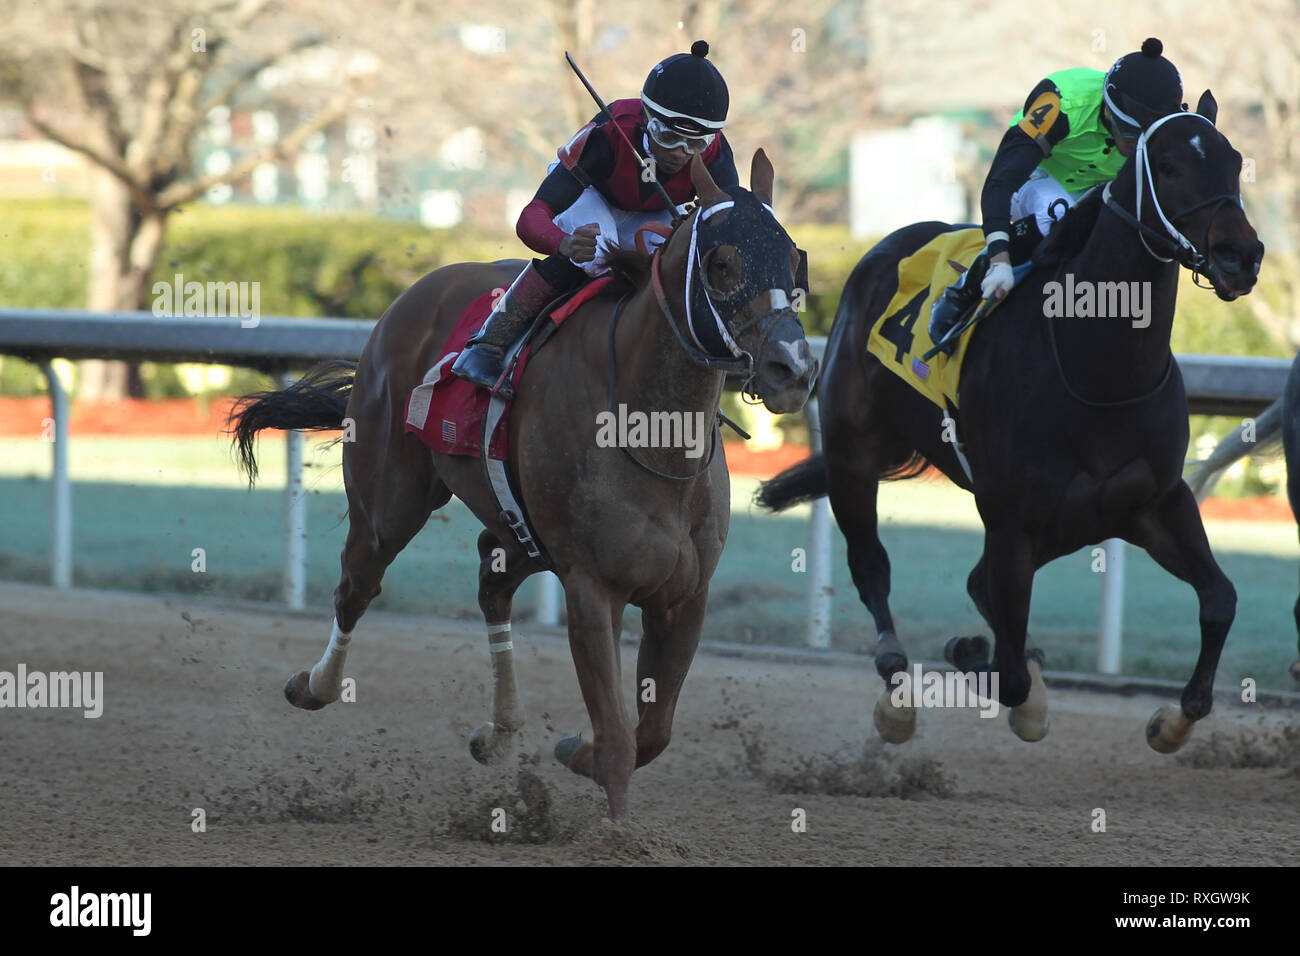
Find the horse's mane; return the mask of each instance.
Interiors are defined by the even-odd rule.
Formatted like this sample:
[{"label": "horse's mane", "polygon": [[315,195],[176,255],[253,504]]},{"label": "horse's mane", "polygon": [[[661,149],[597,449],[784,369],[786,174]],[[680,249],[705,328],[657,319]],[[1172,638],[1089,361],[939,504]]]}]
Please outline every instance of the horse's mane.
[{"label": "horse's mane", "polygon": [[606,263],[614,276],[614,281],[606,290],[611,294],[620,294],[639,288],[650,279],[651,263],[651,256],[633,248],[619,248],[610,251],[606,258]]},{"label": "horse's mane", "polygon": [[1093,231],[1102,208],[1102,188],[1095,188],[1088,193],[1075,206],[1071,207],[1062,219],[1038,245],[1034,254],[1035,266],[1054,266],[1080,253]]}]

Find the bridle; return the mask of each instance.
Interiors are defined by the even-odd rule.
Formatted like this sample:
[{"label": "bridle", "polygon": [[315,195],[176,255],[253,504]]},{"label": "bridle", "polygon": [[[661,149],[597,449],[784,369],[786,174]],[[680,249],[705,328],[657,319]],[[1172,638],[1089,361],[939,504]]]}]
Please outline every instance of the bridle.
[{"label": "bridle", "polygon": [[[757,323],[761,333],[757,349],[760,353],[777,320],[790,308],[783,290],[769,289],[771,308],[766,312],[753,316],[734,328],[718,314],[712,293],[702,278],[703,266],[698,246],[698,225],[716,212],[735,207],[735,200],[725,200],[700,209],[692,218],[685,291],[685,326],[693,341],[688,341],[668,299],[660,273],[661,254],[675,230],[660,223],[648,223],[637,230],[635,240],[639,251],[647,252],[644,233],[652,231],[665,239],[654,250],[651,260],[651,281],[653,292],[662,314],[684,351],[696,364],[714,371],[745,376],[741,389],[742,400],[751,395],[758,400],[753,384],[757,376],[757,364],[753,354],[741,348],[735,340]],[[722,357],[709,351],[700,340],[694,326],[692,310],[692,283],[700,283],[720,338],[731,354]],[[668,474],[642,462],[625,446],[619,446],[631,461],[652,474],[669,480],[684,481],[696,478],[708,471],[716,454],[720,429],[716,424],[712,430],[710,453],[700,469],[685,476]],[[617,379],[616,340],[617,323],[627,298],[625,294],[615,306],[610,319],[609,338],[610,383],[609,390],[609,412],[614,415]],[[770,205],[763,203],[763,207],[775,218]]]},{"label": "bridle", "polygon": [[[1172,119],[1183,117],[1195,117],[1213,126],[1212,120],[1198,113],[1178,111],[1165,116],[1151,124],[1138,138],[1134,156],[1136,196],[1136,214],[1128,212],[1111,196],[1111,183],[1107,183],[1103,191],[1103,203],[1127,224],[1136,229],[1143,246],[1152,257],[1162,262],[1176,261],[1192,271],[1194,284],[1203,289],[1213,289],[1213,285],[1202,285],[1198,278],[1208,275],[1210,264],[1208,257],[1209,234],[1214,220],[1226,202],[1234,202],[1240,206],[1240,196],[1224,193],[1201,201],[1170,217],[1165,214],[1156,192],[1147,141],[1155,131]],[[1175,222],[1213,203],[1214,209],[1206,225],[1202,252],[1175,226]],[[1164,234],[1142,222],[1143,196],[1149,191],[1152,205],[1164,229]],[[1148,237],[1170,246],[1173,254],[1168,258],[1157,254],[1148,242]]]},{"label": "bridle", "polygon": [[[1170,119],[1194,116],[1214,126],[1207,116],[1182,111],[1162,117],[1139,135],[1134,155],[1136,195],[1136,214],[1128,212],[1111,196],[1111,183],[1107,183],[1102,194],[1104,204],[1124,222],[1135,229],[1144,247],[1151,256],[1161,262],[1176,261],[1192,270],[1194,283],[1200,288],[1214,288],[1201,285],[1197,277],[1207,274],[1209,263],[1206,253],[1201,251],[1175,226],[1175,222],[1213,203],[1215,207],[1206,228],[1203,246],[1208,253],[1209,232],[1215,217],[1226,202],[1240,202],[1239,198],[1231,194],[1221,194],[1199,202],[1172,216],[1167,216],[1161,206],[1152,175],[1147,142],[1152,133]],[[1171,353],[1157,385],[1144,393],[1131,398],[1111,401],[1096,401],[1087,399],[1074,390],[1066,377],[1055,335],[1054,322],[1048,321],[1047,326],[1049,344],[1061,382],[1072,399],[1086,406],[1097,408],[1120,408],[1144,402],[1162,391],[1171,379],[1175,362]],[[1164,229],[1164,234],[1142,222],[1143,195],[1150,191],[1151,204]],[[1148,236],[1171,247],[1172,257],[1158,255],[1147,241]]]},{"label": "bridle", "polygon": [[[716,297],[703,279],[703,263],[698,241],[698,227],[716,213],[735,207],[735,200],[724,200],[702,208],[692,217],[684,294],[685,322],[679,322],[668,300],[660,272],[660,260],[669,236],[654,250],[651,263],[652,288],[661,312],[687,355],[700,366],[727,374],[744,376],[740,391],[743,400],[755,405],[760,400],[753,383],[757,377],[757,363],[752,353],[741,348],[736,340],[756,324],[760,333],[757,350],[760,354],[776,323],[791,307],[783,289],[768,288],[770,309],[733,326],[718,313],[715,303]],[[692,304],[696,284],[702,289],[717,335],[731,355],[718,355],[710,351],[700,339]],[[637,244],[644,251],[642,231],[637,232]],[[763,208],[775,218],[770,204],[762,203]],[[683,323],[692,341],[688,341],[682,330]],[[651,223],[649,230],[665,235]]]}]

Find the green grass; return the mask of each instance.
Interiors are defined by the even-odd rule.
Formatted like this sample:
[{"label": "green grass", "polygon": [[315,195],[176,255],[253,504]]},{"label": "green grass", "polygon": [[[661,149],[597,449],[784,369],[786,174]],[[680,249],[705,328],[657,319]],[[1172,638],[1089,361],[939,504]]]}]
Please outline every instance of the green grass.
[{"label": "green grass", "polygon": [[[201,593],[238,598],[278,600],[282,570],[283,444],[274,440],[262,441],[263,478],[252,492],[242,484],[225,443],[217,438],[137,440],[74,437],[69,449],[73,477],[75,581],[82,586]],[[936,658],[951,634],[987,632],[965,592],[965,579],[981,551],[982,533],[971,497],[945,484],[906,482],[881,489],[882,536],[893,564],[893,608],[899,633],[914,656]],[[807,509],[776,517],[751,512],[752,479],[733,479],[733,517],[730,538],[713,586],[704,640],[803,645],[808,576],[792,571],[792,550],[807,546]],[[1286,667],[1296,655],[1291,610],[1297,591],[1297,531],[1288,524],[1210,522],[1207,526],[1216,555],[1239,591],[1238,615],[1219,671],[1223,683],[1253,676],[1262,687],[1289,688]],[[392,566],[374,608],[478,620],[474,584],[476,521],[455,501],[435,517]],[[1130,675],[1187,679],[1199,644],[1197,605],[1193,591],[1158,568],[1145,554],[1129,548],[1122,671]],[[0,578],[48,581],[51,446],[33,438],[6,440],[0,467]],[[1055,669],[1094,671],[1100,575],[1091,572],[1092,555],[1086,549],[1056,561],[1037,574],[1029,629]],[[327,620],[346,524],[338,446],[320,451],[308,445],[308,600]],[[843,538],[832,532],[834,579],[833,647],[864,652],[875,634],[849,580]],[[516,599],[516,617],[532,615],[537,586],[530,581]],[[206,573],[192,572],[193,548],[205,549]]]}]

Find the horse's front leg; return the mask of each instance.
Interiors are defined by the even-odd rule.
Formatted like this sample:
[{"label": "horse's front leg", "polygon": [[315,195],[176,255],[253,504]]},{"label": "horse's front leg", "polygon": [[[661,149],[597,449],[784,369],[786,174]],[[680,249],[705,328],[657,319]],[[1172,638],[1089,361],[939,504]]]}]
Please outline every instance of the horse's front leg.
[{"label": "horse's front leg", "polygon": [[643,631],[637,662],[637,703],[639,718],[636,730],[637,751],[636,766],[644,766],[665,750],[669,744],[677,700],[698,646],[708,601],[708,585],[671,610],[648,606],[643,612]]},{"label": "horse's front leg", "polygon": [[612,597],[601,583],[589,577],[571,573],[566,577],[565,586],[570,645],[579,683],[592,725],[593,740],[586,744],[575,738],[566,738],[557,745],[556,756],[574,772],[591,776],[606,790],[611,815],[615,820],[627,814],[629,780],[636,764],[636,739],[630,724],[621,692],[619,643],[622,613],[627,602]]},{"label": "horse's front leg", "polygon": [[1147,551],[1155,561],[1172,574],[1191,585],[1197,593],[1200,611],[1201,649],[1192,677],[1182,693],[1180,709],[1167,705],[1156,712],[1148,724],[1146,733],[1149,746],[1162,753],[1171,753],[1179,749],[1190,736],[1193,724],[1207,715],[1212,707],[1213,683],[1224,642],[1235,616],[1236,598],[1235,589],[1212,555],[1194,495],[1185,482],[1181,481],[1152,510],[1143,515],[1129,540]]},{"label": "horse's front leg", "polygon": [[[1041,649],[1034,647],[1027,633],[1024,640],[1025,665],[1030,676],[1030,690],[1024,702],[1010,710],[1009,723],[1016,735],[1027,742],[1036,742],[1046,736],[1050,723],[1047,713],[1046,689],[1042,674],[1044,655]],[[978,678],[983,674],[987,680],[991,670],[988,655],[988,641],[982,636],[951,638],[944,649],[945,658],[960,672],[969,673]],[[988,559],[986,553],[980,560],[969,576],[967,585],[968,591],[977,609],[991,627],[995,627],[989,595]]]},{"label": "horse's front leg", "polygon": [[1011,708],[1008,721],[1018,737],[1031,743],[1041,739],[1047,734],[1046,693],[1041,670],[1041,655],[1027,652],[1027,627],[1035,566],[1033,545],[1028,536],[1017,530],[990,530],[986,531],[984,553],[981,560],[986,588],[982,594],[988,606],[980,608],[993,631],[995,640],[993,673],[997,680],[998,696],[1001,703]]}]

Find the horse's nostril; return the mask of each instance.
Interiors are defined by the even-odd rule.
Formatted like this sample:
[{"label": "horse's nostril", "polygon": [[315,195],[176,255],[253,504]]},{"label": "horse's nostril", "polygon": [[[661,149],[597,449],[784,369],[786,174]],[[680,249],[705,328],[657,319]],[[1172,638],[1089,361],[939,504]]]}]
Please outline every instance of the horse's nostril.
[{"label": "horse's nostril", "polygon": [[1224,249],[1216,252],[1212,257],[1215,264],[1221,272],[1235,274],[1243,271],[1245,260],[1237,251],[1230,249]]},{"label": "horse's nostril", "polygon": [[760,366],[760,375],[769,383],[776,386],[783,386],[793,381],[797,377],[797,373],[787,362],[767,361]]}]

